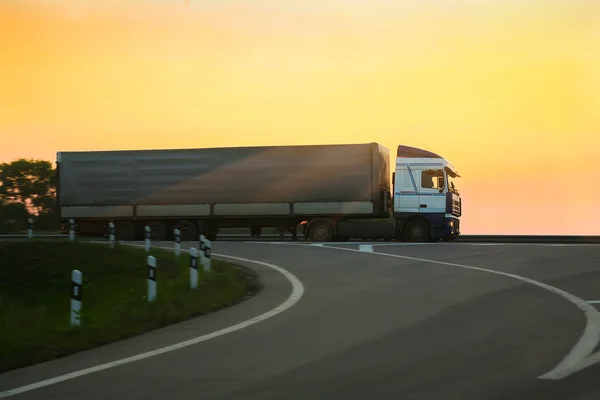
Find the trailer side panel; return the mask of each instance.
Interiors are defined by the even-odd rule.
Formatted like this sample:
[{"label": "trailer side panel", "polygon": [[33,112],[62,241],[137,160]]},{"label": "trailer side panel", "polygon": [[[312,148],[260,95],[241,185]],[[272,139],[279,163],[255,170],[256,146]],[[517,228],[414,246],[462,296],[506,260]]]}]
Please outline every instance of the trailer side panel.
[{"label": "trailer side panel", "polygon": [[300,214],[304,208],[308,213],[343,213],[345,209],[352,213],[373,213],[373,203],[377,198],[379,182],[374,182],[374,176],[381,176],[379,169],[374,172],[374,159],[373,144],[351,145],[282,146],[162,150],[75,152],[61,152],[60,205],[65,213],[77,206],[77,215],[83,216],[85,207],[101,207],[115,211],[115,207],[137,206],[138,216],[185,215],[188,209],[194,215],[208,215],[212,204],[214,215],[279,215],[291,213],[290,204]]}]

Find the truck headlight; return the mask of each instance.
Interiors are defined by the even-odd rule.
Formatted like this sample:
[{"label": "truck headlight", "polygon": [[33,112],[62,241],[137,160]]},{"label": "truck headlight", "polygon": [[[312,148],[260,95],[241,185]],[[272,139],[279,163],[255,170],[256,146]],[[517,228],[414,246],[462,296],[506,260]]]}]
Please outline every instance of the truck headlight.
[{"label": "truck headlight", "polygon": [[452,220],[449,221],[449,226],[452,227],[454,226],[454,221]]}]

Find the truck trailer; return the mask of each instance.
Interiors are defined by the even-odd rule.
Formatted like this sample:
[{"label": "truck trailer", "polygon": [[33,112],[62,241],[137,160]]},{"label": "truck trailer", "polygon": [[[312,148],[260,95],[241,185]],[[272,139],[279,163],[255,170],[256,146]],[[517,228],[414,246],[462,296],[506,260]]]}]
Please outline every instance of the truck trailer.
[{"label": "truck trailer", "polygon": [[357,144],[235,147],[146,150],[85,151],[57,152],[57,202],[62,221],[75,220],[78,235],[105,235],[110,221],[115,223],[115,233],[118,240],[137,240],[143,238],[145,225],[150,226],[152,240],[171,240],[174,229],[180,229],[182,241],[197,240],[200,233],[215,241],[220,228],[249,227],[253,236],[258,236],[264,227],[276,227],[282,236],[287,231],[296,239],[298,231],[309,240],[322,242],[347,240],[352,238],[418,241],[451,240],[460,234],[461,199],[454,182],[459,175],[450,163],[434,153],[408,146],[398,146],[394,170],[390,181],[390,150],[378,143]]}]

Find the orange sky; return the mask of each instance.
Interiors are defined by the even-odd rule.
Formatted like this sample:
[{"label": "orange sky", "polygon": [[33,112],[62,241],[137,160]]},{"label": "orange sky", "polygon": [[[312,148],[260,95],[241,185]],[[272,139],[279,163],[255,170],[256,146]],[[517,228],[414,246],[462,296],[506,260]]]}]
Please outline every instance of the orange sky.
[{"label": "orange sky", "polygon": [[393,150],[399,143],[428,148],[450,159],[464,175],[459,183],[464,203],[463,233],[490,233],[600,234],[600,185],[596,184],[600,126],[600,9],[596,0],[459,0],[401,1],[317,0],[297,2],[274,0],[251,2],[239,0],[89,1],[3,0],[0,5],[0,162],[26,156],[54,161],[56,150],[162,148],[278,144],[380,142]]}]

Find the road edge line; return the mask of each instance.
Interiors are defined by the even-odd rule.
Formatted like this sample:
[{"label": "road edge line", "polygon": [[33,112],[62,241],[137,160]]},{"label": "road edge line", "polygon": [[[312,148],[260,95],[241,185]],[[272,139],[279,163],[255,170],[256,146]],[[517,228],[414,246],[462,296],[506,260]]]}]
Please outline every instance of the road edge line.
[{"label": "road edge line", "polygon": [[[138,361],[193,345],[240,330],[247,327],[270,318],[287,310],[296,304],[302,297],[305,291],[303,283],[293,274],[287,270],[279,266],[265,262],[246,258],[216,253],[213,253],[212,256],[225,258],[264,266],[272,269],[278,272],[284,276],[292,286],[292,290],[290,296],[282,303],[278,306],[262,314],[228,327],[184,341],[121,359],[86,368],[66,374],[36,382],[23,386],[0,392],[0,398],[5,398],[56,384],[82,376],[88,375],[93,373]],[[153,247],[165,250],[174,250],[169,247]],[[143,247],[142,245],[128,244],[127,245],[138,247]]]},{"label": "road edge line", "polygon": [[556,287],[520,275],[478,267],[454,263],[373,251],[367,253],[359,250],[334,246],[316,246],[301,244],[299,246],[355,252],[363,254],[377,255],[448,266],[494,274],[518,280],[522,282],[528,283],[556,294],[562,297],[576,306],[582,311],[586,319],[586,325],[580,338],[558,365],[549,371],[539,376],[538,379],[553,380],[559,380],[594,364],[600,361],[600,351],[592,354],[600,341],[600,312],[593,306],[586,301],[570,293]]}]

